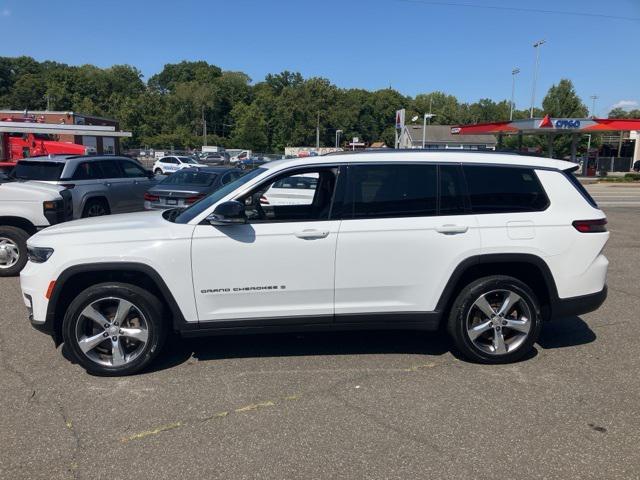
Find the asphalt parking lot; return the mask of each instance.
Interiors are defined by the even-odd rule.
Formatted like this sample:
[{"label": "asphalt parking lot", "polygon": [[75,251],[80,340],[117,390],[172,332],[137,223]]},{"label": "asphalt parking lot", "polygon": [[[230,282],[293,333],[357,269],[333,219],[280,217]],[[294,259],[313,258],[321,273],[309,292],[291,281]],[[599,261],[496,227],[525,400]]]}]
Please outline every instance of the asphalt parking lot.
[{"label": "asphalt parking lot", "polygon": [[16,278],[0,280],[0,479],[73,478],[325,478],[575,478],[588,479],[640,478],[640,332],[635,315],[640,304],[636,286],[640,284],[640,187],[589,186],[608,214],[612,237],[606,251],[610,260],[609,299],[599,311],[545,325],[536,353],[521,363],[503,366],[485,366],[466,363],[452,355],[447,337],[438,334],[394,333],[350,333],[227,337],[176,341],[149,373],[125,378],[101,378],[88,375],[79,366],[70,364],[48,338],[29,327]]}]

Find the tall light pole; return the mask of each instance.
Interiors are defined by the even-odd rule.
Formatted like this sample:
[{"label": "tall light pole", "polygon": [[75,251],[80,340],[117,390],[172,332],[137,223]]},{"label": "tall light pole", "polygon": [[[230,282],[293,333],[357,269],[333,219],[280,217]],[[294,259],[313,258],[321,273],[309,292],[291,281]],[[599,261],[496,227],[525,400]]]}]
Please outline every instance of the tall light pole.
[{"label": "tall light pole", "polygon": [[595,109],[596,101],[599,97],[595,94],[590,96],[590,97],[592,100],[592,106],[591,113],[591,117],[595,118]]},{"label": "tall light pole", "polygon": [[530,118],[533,118],[534,107],[535,101],[536,87],[538,70],[539,62],[539,47],[546,43],[545,40],[541,40],[534,43],[533,46],[536,52],[534,72],[532,90],[531,104],[530,111]]},{"label": "tall light pole", "polygon": [[510,113],[510,120],[513,120],[513,112],[515,107],[514,105],[515,83],[516,75],[520,73],[520,69],[517,67],[512,70],[512,90],[511,94]]},{"label": "tall light pole", "polygon": [[425,113],[423,119],[423,128],[422,145],[422,149],[425,149],[426,141],[426,133],[427,119],[429,119],[429,125],[430,123],[430,119],[435,116],[435,114],[429,113]]},{"label": "tall light pole", "polygon": [[336,131],[335,148],[337,149],[339,146],[339,142],[340,134],[344,132],[342,131],[344,130],[338,129]]}]

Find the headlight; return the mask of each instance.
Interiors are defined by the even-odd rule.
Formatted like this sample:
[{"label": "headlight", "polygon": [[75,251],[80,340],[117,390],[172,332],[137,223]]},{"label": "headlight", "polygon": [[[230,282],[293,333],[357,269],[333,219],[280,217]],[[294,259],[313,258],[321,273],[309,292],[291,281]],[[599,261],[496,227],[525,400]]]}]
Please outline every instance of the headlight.
[{"label": "headlight", "polygon": [[27,246],[27,256],[29,261],[36,263],[43,263],[47,261],[53,253],[55,251],[51,248],[43,247],[37,247]]}]

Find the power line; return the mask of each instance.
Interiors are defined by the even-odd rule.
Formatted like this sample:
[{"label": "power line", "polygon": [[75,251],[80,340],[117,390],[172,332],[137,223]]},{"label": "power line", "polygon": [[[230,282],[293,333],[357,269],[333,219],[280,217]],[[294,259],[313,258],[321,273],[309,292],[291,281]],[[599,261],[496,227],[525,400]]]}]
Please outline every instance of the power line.
[{"label": "power line", "polygon": [[629,17],[594,13],[571,11],[552,10],[529,8],[501,6],[485,5],[480,5],[458,2],[451,2],[424,0],[397,0],[398,2],[419,4],[426,5],[454,7],[463,7],[481,9],[501,10],[506,11],[560,15],[578,16],[596,18],[603,18],[615,20],[640,21],[640,17]]}]

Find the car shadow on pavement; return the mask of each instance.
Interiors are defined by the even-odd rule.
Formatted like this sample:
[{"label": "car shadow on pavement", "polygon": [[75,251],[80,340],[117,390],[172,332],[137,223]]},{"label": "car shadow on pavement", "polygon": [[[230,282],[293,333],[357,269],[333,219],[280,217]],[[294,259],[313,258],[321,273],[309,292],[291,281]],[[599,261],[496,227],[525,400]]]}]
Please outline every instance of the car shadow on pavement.
[{"label": "car shadow on pavement", "polygon": [[415,354],[439,356],[450,351],[451,345],[448,336],[440,332],[388,331],[359,331],[357,332],[321,332],[274,334],[219,336],[185,339],[175,336],[168,339],[166,347],[159,357],[145,372],[151,372],[166,369],[186,362],[192,358],[203,361],[238,358],[339,355],[384,354]]},{"label": "car shadow on pavement", "polygon": [[577,316],[567,317],[568,318],[557,319],[544,323],[538,343],[538,345],[544,349],[550,349],[570,347],[587,344],[596,340],[596,335],[586,322]]}]

